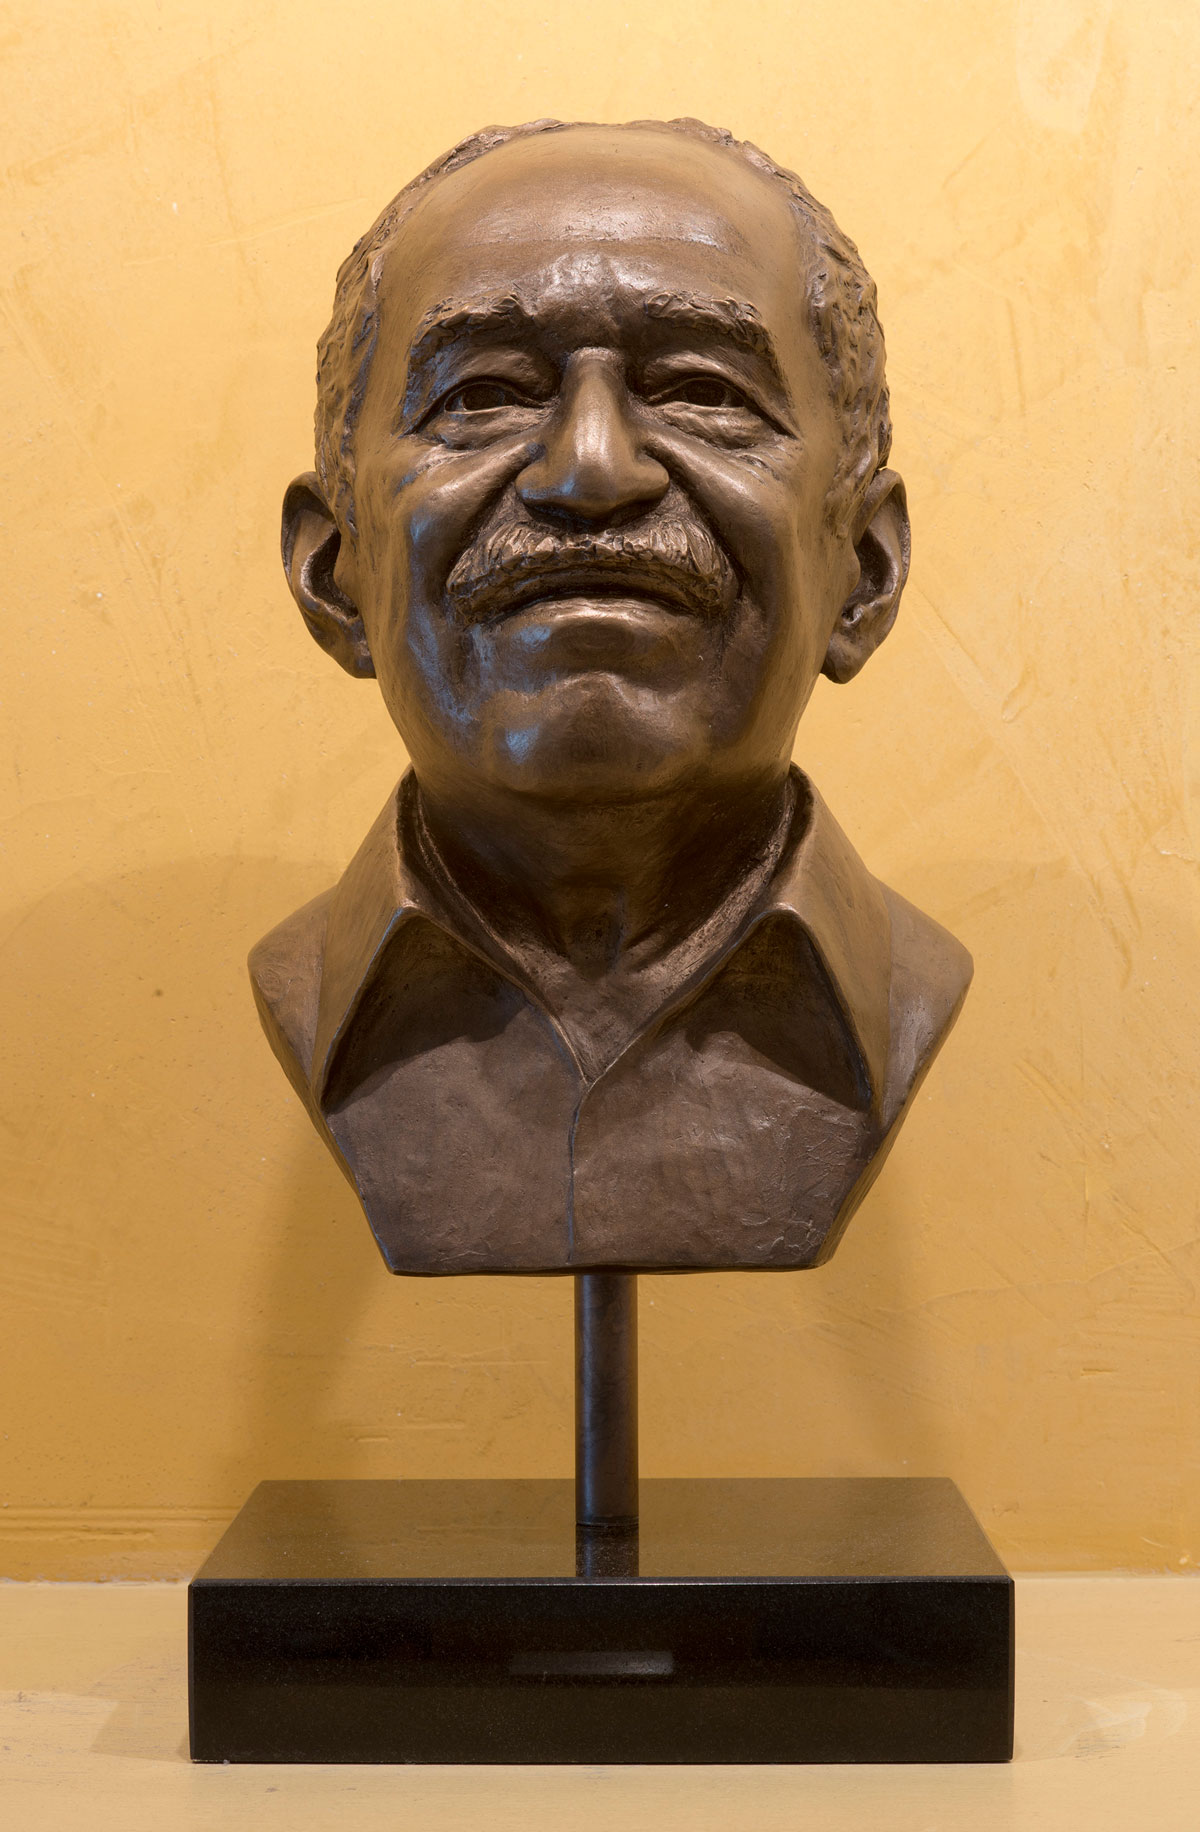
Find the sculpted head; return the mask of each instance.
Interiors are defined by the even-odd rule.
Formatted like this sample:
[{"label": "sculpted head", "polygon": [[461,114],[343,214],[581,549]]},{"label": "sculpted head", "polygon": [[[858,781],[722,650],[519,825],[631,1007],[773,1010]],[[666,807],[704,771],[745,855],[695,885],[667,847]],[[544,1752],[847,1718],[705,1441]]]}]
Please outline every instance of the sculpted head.
[{"label": "sculpted head", "polygon": [[317,470],[294,481],[284,502],[284,557],[292,590],[316,639],[351,673],[375,676],[423,785],[452,794],[468,786],[541,798],[624,802],[679,790],[713,794],[781,774],[818,673],[848,681],[892,627],[908,567],[908,527],[901,481],[886,466],[891,433],[874,291],[853,247],[795,178],[722,133],[687,123],[496,129],[465,143],[402,192],[346,261],[320,355]]}]

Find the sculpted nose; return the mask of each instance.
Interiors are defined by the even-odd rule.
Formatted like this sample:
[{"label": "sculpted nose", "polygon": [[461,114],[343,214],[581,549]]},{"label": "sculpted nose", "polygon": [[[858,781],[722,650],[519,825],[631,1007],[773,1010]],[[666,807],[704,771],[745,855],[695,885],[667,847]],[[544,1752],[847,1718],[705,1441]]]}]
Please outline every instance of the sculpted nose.
[{"label": "sculpted nose", "polygon": [[563,396],[539,456],[519,476],[516,488],[528,508],[556,517],[596,523],[625,520],[651,507],[664,496],[671,482],[667,470],[644,452],[629,415],[624,383],[614,367],[600,355],[592,360],[574,359],[568,370]]}]

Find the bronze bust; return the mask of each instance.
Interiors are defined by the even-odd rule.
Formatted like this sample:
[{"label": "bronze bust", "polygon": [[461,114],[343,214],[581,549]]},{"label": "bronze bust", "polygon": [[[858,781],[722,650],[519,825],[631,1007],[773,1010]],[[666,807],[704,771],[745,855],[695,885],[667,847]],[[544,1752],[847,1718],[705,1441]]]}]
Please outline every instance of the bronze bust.
[{"label": "bronze bust", "polygon": [[887,466],[891,432],[875,291],[855,248],[796,177],[729,135],[688,120],[598,127],[543,121],[473,136],[403,189],[344,263],[319,357],[316,467],[287,490],[282,551],[291,588],[313,636],[351,673],[375,676],[413,764],[336,887],[279,925],[252,953],[251,972],[267,1037],[360,1198],[390,1269],[415,1274],[807,1267],[827,1258],[875,1175],[967,990],[971,958],[948,933],[870,875],[809,781],[789,762],[798,722],[819,673],[847,682],[891,629],[907,574],[910,538],[902,482]]}]

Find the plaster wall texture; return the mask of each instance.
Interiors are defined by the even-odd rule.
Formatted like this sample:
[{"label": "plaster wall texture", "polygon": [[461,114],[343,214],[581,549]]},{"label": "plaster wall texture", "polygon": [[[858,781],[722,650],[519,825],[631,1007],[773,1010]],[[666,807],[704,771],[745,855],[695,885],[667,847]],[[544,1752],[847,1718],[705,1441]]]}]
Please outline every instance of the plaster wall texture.
[{"label": "plaster wall texture", "polygon": [[915,523],[914,572],[896,633],[854,686],[820,685],[797,751],[875,872],[964,938],[978,962],[972,996],[889,1164],[830,1266],[815,1274],[646,1278],[642,1314],[642,1466],[651,1474],[945,1473],[955,1477],[1014,1567],[1185,1569],[1200,1557],[1198,1321],[1196,479],[1200,14],[1184,3],[1074,0],[662,0],[653,8],[504,0],[326,7],[309,0],[19,0],[0,34],[4,186],[0,296],[4,766],[0,989],[0,1353],[4,1366],[0,1574],[164,1576],[188,1571],[260,1477],[568,1473],[571,1454],[569,1281],[395,1281],[259,1035],[243,967],[248,944],[338,874],[404,763],[373,688],[341,676],[306,638],[277,568],[281,486],[310,460],[313,354],[339,260],[398,184],[465,132],[492,120],[697,114],[754,139],[801,172],[858,241],[880,285],[903,470]]}]

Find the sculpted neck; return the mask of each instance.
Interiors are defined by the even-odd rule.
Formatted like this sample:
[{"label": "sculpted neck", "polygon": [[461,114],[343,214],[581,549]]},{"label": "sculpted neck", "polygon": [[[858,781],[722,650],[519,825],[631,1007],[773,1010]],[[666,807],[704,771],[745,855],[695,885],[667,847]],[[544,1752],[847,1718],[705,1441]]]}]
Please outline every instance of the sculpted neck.
[{"label": "sculpted neck", "polygon": [[585,976],[619,973],[623,965],[643,967],[709,927],[741,885],[752,893],[773,867],[790,817],[792,796],[786,760],[771,773],[732,785],[691,785],[677,793],[611,803],[553,801],[472,786],[469,793],[420,781],[420,802],[428,834],[454,880],[503,942],[520,950],[549,948]]}]

